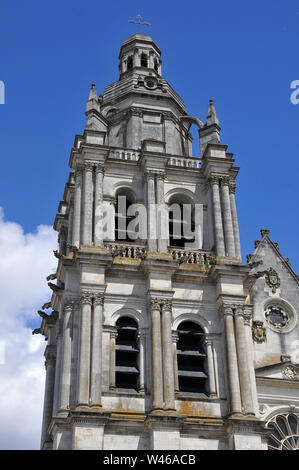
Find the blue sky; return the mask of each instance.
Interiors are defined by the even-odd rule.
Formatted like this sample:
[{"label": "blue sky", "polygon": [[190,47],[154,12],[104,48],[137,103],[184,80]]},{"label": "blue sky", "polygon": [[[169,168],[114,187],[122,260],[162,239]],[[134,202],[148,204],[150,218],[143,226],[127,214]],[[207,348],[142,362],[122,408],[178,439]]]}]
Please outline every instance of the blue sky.
[{"label": "blue sky", "polygon": [[0,205],[4,208],[6,219],[22,225],[26,233],[34,231],[39,224],[52,225],[68,173],[68,161],[75,134],[82,132],[85,124],[85,104],[91,83],[96,82],[97,93],[102,93],[105,87],[118,79],[118,55],[121,43],[138,29],[127,21],[135,18],[139,10],[146,21],[153,25],[146,29],[162,50],[163,75],[184,100],[189,114],[206,120],[209,98],[214,99],[222,130],[222,142],[229,145],[229,151],[234,152],[237,165],[241,167],[237,182],[237,201],[243,256],[253,251],[253,242],[260,237],[259,228],[270,228],[273,241],[279,242],[282,254],[290,258],[295,271],[299,273],[298,232],[298,168],[299,106],[292,105],[290,99],[290,83],[298,78],[299,0],[223,1],[204,2],[191,0],[186,3],[179,1],[121,1],[107,2],[91,0],[87,2],[77,1],[2,0],[0,15],[0,80],[4,81],[6,88],[6,105],[0,105],[1,165]]}]

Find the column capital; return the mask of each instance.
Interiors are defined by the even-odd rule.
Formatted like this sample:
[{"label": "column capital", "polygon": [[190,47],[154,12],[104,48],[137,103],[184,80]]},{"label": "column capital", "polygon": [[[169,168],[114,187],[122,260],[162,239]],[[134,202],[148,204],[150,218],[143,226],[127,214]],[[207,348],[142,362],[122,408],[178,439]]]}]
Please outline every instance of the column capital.
[{"label": "column capital", "polygon": [[81,177],[81,174],[84,169],[84,163],[80,162],[82,163],[78,163],[76,166],[76,175],[80,175]]},{"label": "column capital", "polygon": [[154,180],[155,176],[155,172],[152,170],[147,170],[144,172],[144,176],[145,176],[147,180]]},{"label": "column capital", "polygon": [[103,306],[104,302],[104,294],[102,293],[97,293],[95,294],[94,295],[94,303],[95,305],[99,305]]},{"label": "column capital", "polygon": [[223,175],[219,176],[221,183],[222,186],[229,186],[230,181],[230,177],[227,175]]},{"label": "column capital", "polygon": [[233,310],[233,307],[228,305],[224,305],[222,308],[224,317],[232,316],[232,318],[234,314]]},{"label": "column capital", "polygon": [[84,165],[84,169],[87,171],[93,171],[93,168],[97,165],[93,162],[89,161],[85,161]]},{"label": "column capital", "polygon": [[244,305],[236,305],[235,308],[235,315],[236,317],[241,316],[244,318],[245,309]]},{"label": "column capital", "polygon": [[162,312],[170,311],[171,313],[172,309],[172,300],[170,299],[163,299],[162,301],[161,299]]},{"label": "column capital", "polygon": [[97,173],[102,173],[104,176],[105,171],[105,167],[103,163],[97,163],[96,162],[95,167]]},{"label": "column capital", "polygon": [[151,310],[156,310],[160,311],[161,309],[161,305],[160,305],[161,303],[160,299],[156,298],[150,298],[149,302]]},{"label": "column capital", "polygon": [[80,297],[81,304],[85,304],[90,305],[92,304],[92,299],[94,295],[94,293],[89,291],[83,291],[81,294],[81,299]]},{"label": "column capital", "polygon": [[229,185],[229,193],[231,194],[235,194],[236,187],[236,183],[234,182],[230,182]]},{"label": "column capital", "polygon": [[220,178],[219,175],[211,174],[208,179],[208,182],[212,185],[217,184],[215,185],[219,185]]}]

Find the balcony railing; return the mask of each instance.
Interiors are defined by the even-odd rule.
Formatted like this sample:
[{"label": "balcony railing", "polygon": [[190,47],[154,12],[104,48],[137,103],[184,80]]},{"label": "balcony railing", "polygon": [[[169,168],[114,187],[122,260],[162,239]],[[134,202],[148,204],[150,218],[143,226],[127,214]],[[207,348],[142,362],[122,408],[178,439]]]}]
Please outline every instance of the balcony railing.
[{"label": "balcony railing", "polygon": [[208,252],[204,252],[197,250],[189,250],[173,248],[169,248],[168,252],[171,254],[174,260],[179,261],[180,264],[184,263],[187,264],[195,264],[211,266],[214,262],[214,257]]},{"label": "balcony railing", "polygon": [[108,158],[121,160],[125,160],[138,161],[140,156],[138,152],[134,150],[114,149],[112,150],[110,150]]},{"label": "balcony railing", "polygon": [[105,245],[108,250],[112,252],[113,257],[114,257],[118,256],[122,258],[141,259],[145,257],[146,255],[146,248],[142,245],[133,244],[124,242],[125,243],[113,242],[105,242]]}]

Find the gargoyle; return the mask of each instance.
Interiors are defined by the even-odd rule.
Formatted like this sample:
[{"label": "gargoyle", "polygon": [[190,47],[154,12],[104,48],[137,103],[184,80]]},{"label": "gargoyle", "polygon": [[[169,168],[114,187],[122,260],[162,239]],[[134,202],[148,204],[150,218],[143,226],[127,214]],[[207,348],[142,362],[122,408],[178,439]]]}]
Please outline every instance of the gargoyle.
[{"label": "gargoyle", "polygon": [[48,302],[44,304],[43,303],[42,310],[43,310],[47,309],[51,307],[51,302],[52,301]]},{"label": "gargoyle", "polygon": [[32,335],[37,334],[41,334],[41,328],[37,328],[32,331]]},{"label": "gargoyle", "polygon": [[51,274],[47,276],[46,280],[48,281],[53,280],[57,278],[57,274],[55,273],[56,274]]},{"label": "gargoyle", "polygon": [[40,310],[39,309],[37,313],[44,319],[50,318],[49,317],[49,315],[44,312]]},{"label": "gargoyle", "polygon": [[64,257],[63,256],[61,253],[60,254],[58,250],[53,250],[53,252],[56,258],[60,259]]},{"label": "gargoyle", "polygon": [[48,281],[48,286],[54,291],[52,292],[57,292],[61,290],[63,290],[63,288],[56,285],[56,284],[49,282]]}]

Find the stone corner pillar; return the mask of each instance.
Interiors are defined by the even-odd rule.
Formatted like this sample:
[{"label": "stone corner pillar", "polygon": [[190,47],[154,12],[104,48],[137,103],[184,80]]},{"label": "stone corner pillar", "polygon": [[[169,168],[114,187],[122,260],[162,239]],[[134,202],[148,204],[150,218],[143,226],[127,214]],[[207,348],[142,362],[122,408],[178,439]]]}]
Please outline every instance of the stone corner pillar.
[{"label": "stone corner pillar", "polygon": [[104,298],[103,294],[99,293],[94,296],[93,312],[92,325],[92,332],[91,336],[92,338],[91,361],[91,406],[102,407],[101,400],[102,374],[102,317]]},{"label": "stone corner pillar", "polygon": [[223,218],[224,232],[225,238],[226,256],[231,257],[231,258],[235,257],[235,242],[234,237],[233,224],[231,210],[231,206],[229,192],[229,176],[221,176],[221,198]]},{"label": "stone corner pillar", "polygon": [[219,177],[215,175],[212,175],[209,180],[212,188],[213,211],[214,227],[215,241],[216,249],[216,253],[218,257],[224,257],[225,255],[224,235],[223,230],[223,226],[221,206],[220,198],[219,185]]},{"label": "stone corner pillar", "polygon": [[233,228],[235,245],[235,255],[238,260],[242,261],[241,252],[240,242],[239,229],[237,213],[235,198],[235,193],[236,185],[234,182],[230,182],[229,187],[229,191],[231,210]]},{"label": "stone corner pillar", "polygon": [[152,412],[159,411],[163,411],[163,385],[162,362],[162,355],[161,332],[161,308],[158,299],[150,299],[151,325],[152,349]]},{"label": "stone corner pillar", "polygon": [[229,386],[230,406],[230,411],[231,415],[237,414],[237,415],[242,413],[242,409],[239,378],[237,354],[234,324],[234,314],[232,306],[224,306],[223,309],[225,330],[227,357],[228,381]]},{"label": "stone corner pillar", "polygon": [[81,301],[81,311],[80,334],[79,366],[78,389],[78,406],[85,405],[89,405],[90,401],[89,399],[90,395],[90,365],[91,359],[90,355],[91,333],[91,322],[92,300],[92,296],[90,292],[82,292]]},{"label": "stone corner pillar", "polygon": [[170,300],[162,300],[162,346],[163,358],[162,362],[163,366],[163,373],[164,395],[164,409],[167,411],[175,411],[175,403],[174,380],[173,360],[172,343],[172,305]]}]

